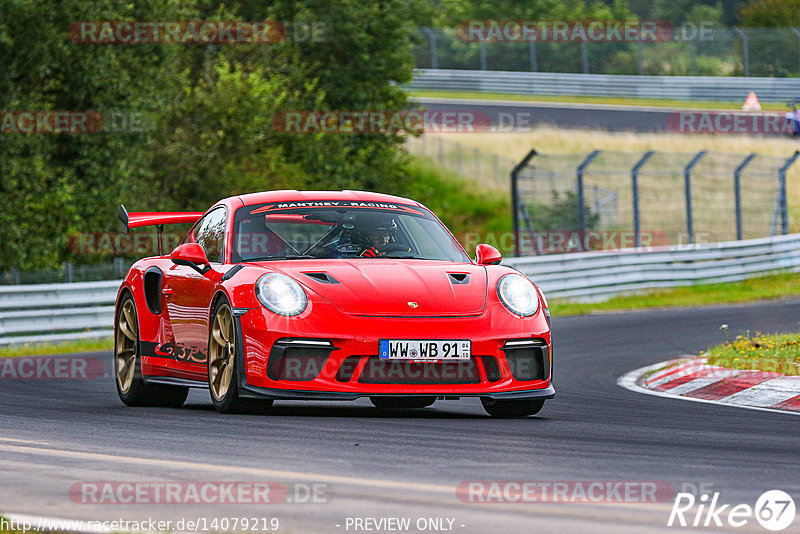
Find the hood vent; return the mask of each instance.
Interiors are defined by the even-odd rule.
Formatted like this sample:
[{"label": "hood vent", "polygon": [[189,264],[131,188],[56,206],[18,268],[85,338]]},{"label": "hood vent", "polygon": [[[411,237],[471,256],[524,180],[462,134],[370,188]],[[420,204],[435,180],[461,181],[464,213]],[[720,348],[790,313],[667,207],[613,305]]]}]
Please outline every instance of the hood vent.
[{"label": "hood vent", "polygon": [[323,283],[334,284],[339,284],[339,282],[334,278],[327,273],[323,272],[312,272],[308,273],[303,273],[304,275],[309,277],[315,280]]},{"label": "hood vent", "polygon": [[469,284],[469,273],[447,273],[450,279],[453,284]]}]

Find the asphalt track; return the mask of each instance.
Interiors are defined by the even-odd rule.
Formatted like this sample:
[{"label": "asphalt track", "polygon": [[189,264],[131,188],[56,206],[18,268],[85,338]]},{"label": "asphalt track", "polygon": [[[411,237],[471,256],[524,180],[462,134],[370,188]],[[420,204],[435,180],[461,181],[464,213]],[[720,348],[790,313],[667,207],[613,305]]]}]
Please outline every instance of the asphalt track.
[{"label": "asphalt track", "polygon": [[582,104],[466,99],[421,97],[413,99],[429,112],[478,112],[489,117],[492,125],[502,131],[506,131],[513,127],[517,129],[525,129],[536,126],[552,126],[568,129],[593,129],[612,132],[627,132],[652,133],[668,131],[668,119],[671,114],[685,110],[677,108],[608,105],[602,104]]},{"label": "asphalt track", "polygon": [[[699,350],[721,340],[720,324],[727,323],[732,333],[746,330],[768,332],[798,330],[800,299],[748,305],[554,318],[556,396],[538,416],[522,420],[488,419],[477,400],[439,401],[431,408],[388,415],[371,407],[366,400],[350,403],[277,402],[271,415],[218,415],[212,408],[205,391],[195,391],[182,409],[126,408],[118,401],[112,378],[92,380],[0,380],[0,509],[5,512],[88,519],[167,519],[257,516],[280,518],[279,533],[346,532],[347,517],[412,517],[453,517],[453,533],[659,532],[685,530],[665,527],[672,504],[488,504],[460,503],[454,492],[461,481],[665,481],[680,489],[682,484],[704,484],[721,493],[720,502],[754,504],[761,492],[778,488],[800,498],[800,417],[641,395],[616,386],[617,378],[629,370]],[[236,481],[324,483],[335,496],[325,504],[217,505],[76,504],[67,494],[74,483],[91,481]],[[737,532],[765,532],[754,520]],[[787,532],[797,532],[799,518]]]}]

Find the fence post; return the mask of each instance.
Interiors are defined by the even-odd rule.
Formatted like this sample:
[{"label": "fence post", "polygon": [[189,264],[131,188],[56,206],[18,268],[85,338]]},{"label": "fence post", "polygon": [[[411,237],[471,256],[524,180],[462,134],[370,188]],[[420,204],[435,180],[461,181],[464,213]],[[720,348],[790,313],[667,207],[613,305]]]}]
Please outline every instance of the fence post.
[{"label": "fence post", "polygon": [[[798,38],[798,42],[800,47],[800,30],[797,30],[799,29],[795,27],[791,27],[790,29]],[[800,58],[800,57],[800,52],[798,57]],[[799,65],[800,63],[800,59],[799,60]]]},{"label": "fence post", "polygon": [[64,262],[63,266],[64,270],[64,274],[65,282],[69,283],[73,282],[73,265],[69,262]]},{"label": "fence post", "polygon": [[787,193],[786,174],[788,170],[800,156],[800,151],[796,151],[779,170],[780,188],[780,204],[782,228],[782,234],[787,235],[789,232],[788,209]]},{"label": "fence post", "polygon": [[436,34],[429,28],[424,27],[420,29],[428,38],[430,49],[431,69],[438,69],[437,39]]},{"label": "fence post", "polygon": [[21,279],[20,272],[18,268],[13,266],[9,269],[10,279],[10,283],[15,285],[19,285],[21,283]]},{"label": "fence post", "polygon": [[124,259],[121,257],[114,257],[113,261],[114,271],[114,276],[121,279],[124,275]]},{"label": "fence post", "polygon": [[752,152],[736,169],[734,175],[735,202],[736,218],[736,230],[737,240],[742,240],[743,238],[742,218],[741,205],[741,174],[747,165],[758,155]]},{"label": "fence post", "polygon": [[512,229],[514,237],[514,253],[516,257],[520,257],[519,228],[519,215],[520,203],[518,187],[518,181],[519,173],[527,166],[531,159],[537,155],[536,149],[531,149],[527,155],[513,168],[510,178],[512,209]]},{"label": "fence post", "polygon": [[[577,186],[579,221],[580,231],[584,237],[587,231],[586,222],[584,186],[584,172],[588,165],[603,151],[599,150],[595,150],[587,156],[587,157],[579,166],[576,171]],[[584,239],[581,237],[580,250],[584,249],[583,245]]]},{"label": "fence post", "polygon": [[581,40],[581,49],[583,69],[583,74],[588,74],[589,72],[588,44],[587,40]]},{"label": "fence post", "polygon": [[688,244],[693,244],[694,240],[693,217],[692,213],[691,190],[691,172],[694,167],[708,151],[702,151],[697,154],[694,157],[684,169],[685,187],[685,193],[687,225]]},{"label": "fence post", "polygon": [[633,213],[633,221],[635,242],[635,246],[638,250],[641,246],[640,211],[639,210],[639,196],[638,177],[640,170],[655,153],[655,151],[648,151],[643,156],[635,165],[632,169],[631,173],[632,185]]},{"label": "fence post", "polygon": [[482,39],[479,43],[480,62],[481,70],[487,70],[488,68],[486,50],[486,43]]},{"label": "fence post", "polygon": [[749,39],[745,32],[743,32],[739,27],[734,27],[733,30],[738,35],[741,37],[743,45],[743,60],[744,74],[746,78],[750,76],[749,45]]},{"label": "fence post", "polygon": [[538,72],[538,60],[537,56],[536,43],[534,40],[530,40],[529,43],[530,67],[531,72]]},{"label": "fence post", "polygon": [[643,75],[643,45],[641,40],[637,40],[636,45],[637,70],[638,75]]}]

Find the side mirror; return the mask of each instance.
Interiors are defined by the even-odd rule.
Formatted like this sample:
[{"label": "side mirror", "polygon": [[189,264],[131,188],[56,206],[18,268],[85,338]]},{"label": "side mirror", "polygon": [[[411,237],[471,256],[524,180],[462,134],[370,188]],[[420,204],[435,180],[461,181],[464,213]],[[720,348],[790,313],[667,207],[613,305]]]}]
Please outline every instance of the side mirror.
[{"label": "side mirror", "polygon": [[485,244],[479,244],[476,248],[476,262],[481,265],[495,265],[500,263],[502,259],[501,253],[495,247]]},{"label": "side mirror", "polygon": [[198,243],[184,243],[173,250],[170,256],[173,263],[190,267],[199,273],[204,274],[210,270],[210,265],[204,250]]}]

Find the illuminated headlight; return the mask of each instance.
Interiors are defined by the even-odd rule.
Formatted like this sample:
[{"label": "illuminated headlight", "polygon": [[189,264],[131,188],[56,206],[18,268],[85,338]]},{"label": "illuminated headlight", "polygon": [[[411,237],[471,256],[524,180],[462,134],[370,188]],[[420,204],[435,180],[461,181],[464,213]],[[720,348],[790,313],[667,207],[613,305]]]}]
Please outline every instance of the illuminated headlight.
[{"label": "illuminated headlight", "polygon": [[498,295],[502,303],[513,313],[523,316],[530,316],[536,313],[539,307],[539,303],[538,296],[533,284],[526,277],[516,274],[507,274],[500,279],[497,286]]},{"label": "illuminated headlight", "polygon": [[269,273],[264,275],[257,281],[255,289],[258,300],[268,309],[277,314],[289,316],[297,315],[303,312],[307,306],[307,296],[302,287],[293,279],[285,275],[277,273]]}]

